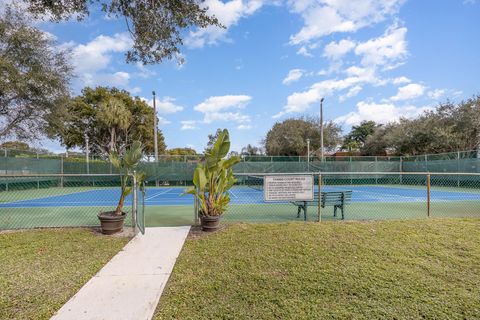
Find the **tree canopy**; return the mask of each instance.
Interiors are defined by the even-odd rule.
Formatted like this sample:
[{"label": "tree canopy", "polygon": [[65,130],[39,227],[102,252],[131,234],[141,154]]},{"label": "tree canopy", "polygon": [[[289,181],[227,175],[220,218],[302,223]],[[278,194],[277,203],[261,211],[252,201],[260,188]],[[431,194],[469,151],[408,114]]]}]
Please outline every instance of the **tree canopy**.
[{"label": "tree canopy", "polygon": [[[90,153],[105,157],[112,151],[122,151],[135,140],[141,141],[146,155],[154,154],[153,139],[153,109],[144,101],[137,97],[133,98],[127,91],[114,88],[98,87],[94,89],[87,87],[82,90],[82,94],[72,99],[63,114],[50,123],[49,133],[51,138],[58,138],[63,145],[68,148],[79,147],[85,150],[87,136],[89,140]],[[158,139],[159,153],[163,153],[166,148],[163,135],[160,130],[157,131]]]},{"label": "tree canopy", "polygon": [[435,109],[424,113],[419,117],[412,119],[401,118],[398,122],[388,124],[383,127],[377,127],[372,135],[368,137],[363,149],[363,153],[369,155],[382,153],[389,151],[399,155],[413,155],[434,153],[453,152],[463,150],[472,150],[480,148],[480,95],[456,104],[449,102],[440,105]]},{"label": "tree canopy", "polygon": [[372,135],[375,131],[381,125],[376,123],[373,121],[363,121],[357,126],[352,126],[351,131],[345,137],[343,142],[342,149],[350,151],[354,151],[363,149],[365,143],[368,137]]},{"label": "tree canopy", "polygon": [[0,143],[0,148],[13,149],[19,150],[23,150],[25,151],[30,149],[30,148],[29,144],[21,141],[7,141],[1,144]]},{"label": "tree canopy", "polygon": [[61,111],[69,97],[69,83],[72,73],[72,69],[68,62],[68,57],[67,53],[55,47],[54,41],[46,34],[38,29],[28,25],[27,21],[18,14],[8,10],[0,17],[0,128],[0,139],[15,137],[22,140],[30,140],[44,133],[49,119],[55,117],[57,113]]},{"label": "tree canopy", "polygon": [[262,155],[264,153],[261,147],[254,146],[250,144],[248,144],[248,145],[242,148],[241,151],[241,155],[246,156],[258,155]]},{"label": "tree canopy", "polygon": [[191,148],[175,148],[167,150],[166,150],[165,154],[170,155],[195,155],[197,154],[195,150]]},{"label": "tree canopy", "polygon": [[133,38],[133,45],[126,55],[126,62],[159,63],[166,59],[179,58],[179,47],[183,44],[182,31],[195,27],[204,28],[211,26],[222,27],[217,18],[207,14],[207,8],[202,5],[203,0],[165,0],[161,1],[155,0],[64,0],[60,1],[40,0],[21,0],[26,3],[30,12],[37,17],[48,17],[53,21],[67,20],[73,17],[82,20],[91,14],[91,10],[100,10],[112,17],[119,18],[125,22],[125,26]]},{"label": "tree canopy", "polygon": [[[301,156],[306,155],[307,149],[307,139],[310,139],[310,148],[311,152],[319,151],[320,147],[320,134],[319,121],[314,118],[291,118],[275,124],[268,132],[265,139],[265,150],[267,155]],[[333,151],[341,142],[341,127],[337,124],[331,121],[324,124],[324,146],[326,151]]]}]

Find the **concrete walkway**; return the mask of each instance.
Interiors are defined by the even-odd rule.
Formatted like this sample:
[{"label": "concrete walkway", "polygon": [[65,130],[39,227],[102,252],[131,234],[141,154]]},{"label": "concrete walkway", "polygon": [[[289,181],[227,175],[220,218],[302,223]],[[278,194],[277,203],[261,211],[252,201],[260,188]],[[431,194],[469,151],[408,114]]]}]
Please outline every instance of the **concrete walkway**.
[{"label": "concrete walkway", "polygon": [[122,319],[129,320],[136,320],[151,319],[164,288],[168,280],[180,251],[189,232],[190,227],[164,227],[160,228],[147,228],[145,235],[139,234],[134,238],[109,262],[72,297],[51,319],[60,320],[101,320],[118,320]]}]

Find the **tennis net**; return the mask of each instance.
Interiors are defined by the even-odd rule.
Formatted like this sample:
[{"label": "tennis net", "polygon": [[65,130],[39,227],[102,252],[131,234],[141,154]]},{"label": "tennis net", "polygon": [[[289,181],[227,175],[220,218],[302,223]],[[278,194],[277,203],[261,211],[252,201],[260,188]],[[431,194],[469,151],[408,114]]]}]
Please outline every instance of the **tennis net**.
[{"label": "tennis net", "polygon": [[264,179],[264,177],[262,176],[255,176],[249,175],[244,177],[244,184],[249,187],[255,190],[262,191],[263,191]]}]

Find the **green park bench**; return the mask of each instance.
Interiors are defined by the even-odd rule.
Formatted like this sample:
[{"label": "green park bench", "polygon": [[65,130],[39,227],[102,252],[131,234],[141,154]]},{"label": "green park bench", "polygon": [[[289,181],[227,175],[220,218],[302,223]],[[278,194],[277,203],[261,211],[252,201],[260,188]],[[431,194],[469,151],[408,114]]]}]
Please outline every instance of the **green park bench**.
[{"label": "green park bench", "polygon": [[[352,195],[352,191],[332,191],[328,192],[321,192],[321,200],[320,204],[322,208],[329,206],[334,206],[334,217],[338,216],[337,215],[337,209],[341,209],[342,219],[344,221],[344,215],[345,207],[351,200]],[[295,201],[291,203],[298,207],[297,218],[299,218],[302,209],[304,213],[304,220],[307,221],[307,210],[308,206],[318,206],[318,192],[314,192],[314,199],[311,201]]]}]

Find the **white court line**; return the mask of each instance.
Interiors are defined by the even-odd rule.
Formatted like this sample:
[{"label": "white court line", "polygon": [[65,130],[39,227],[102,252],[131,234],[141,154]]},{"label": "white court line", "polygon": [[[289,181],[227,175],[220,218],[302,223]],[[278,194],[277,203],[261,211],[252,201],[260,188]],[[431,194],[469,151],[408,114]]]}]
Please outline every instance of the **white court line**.
[{"label": "white court line", "polygon": [[234,193],[232,189],[230,189],[229,192],[231,194],[236,198],[238,198],[238,196]]},{"label": "white court line", "polygon": [[149,197],[145,198],[145,201],[147,201],[158,196],[162,194],[164,194],[172,190],[172,188],[171,188],[169,189],[168,189],[164,191],[153,195]]}]

